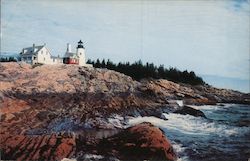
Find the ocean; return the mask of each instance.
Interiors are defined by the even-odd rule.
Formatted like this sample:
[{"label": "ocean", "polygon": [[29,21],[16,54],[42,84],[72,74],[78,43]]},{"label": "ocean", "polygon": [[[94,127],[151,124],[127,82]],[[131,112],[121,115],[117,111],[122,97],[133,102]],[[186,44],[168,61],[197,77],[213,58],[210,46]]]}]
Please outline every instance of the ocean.
[{"label": "ocean", "polygon": [[250,105],[228,104],[222,104],[214,106],[209,105],[203,106],[191,106],[204,112],[207,118],[195,117],[188,115],[184,115],[169,113],[170,114],[164,113],[165,117],[169,120],[165,120],[154,117],[139,117],[129,119],[129,124],[131,125],[146,121],[146,122],[150,122],[164,131],[166,136],[171,142],[175,150],[178,155],[178,161],[247,161],[250,157]]},{"label": "ocean", "polygon": [[[206,75],[202,74],[200,75],[205,82],[213,86],[214,87],[220,88],[231,89],[236,90],[241,92],[250,93],[250,80],[248,79],[232,78],[220,76],[210,75]],[[248,78],[250,78],[249,75]]]}]

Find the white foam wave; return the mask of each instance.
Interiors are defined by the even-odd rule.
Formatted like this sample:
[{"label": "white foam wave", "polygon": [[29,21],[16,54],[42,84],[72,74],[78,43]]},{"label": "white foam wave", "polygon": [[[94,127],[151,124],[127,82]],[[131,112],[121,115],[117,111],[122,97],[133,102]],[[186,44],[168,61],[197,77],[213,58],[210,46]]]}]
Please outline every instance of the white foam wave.
[{"label": "white foam wave", "polygon": [[239,106],[237,104],[233,104],[225,103],[226,104],[216,105],[202,105],[202,106],[188,105],[191,107],[198,110],[212,110],[210,111],[221,109],[232,108],[234,106]]},{"label": "white foam wave", "polygon": [[185,153],[186,148],[181,144],[179,142],[179,144],[174,141],[171,142],[171,143],[173,147],[174,150],[178,155],[177,161],[189,161],[189,159],[187,155]]},{"label": "white foam wave", "polygon": [[191,107],[198,110],[218,110],[219,108],[223,108],[222,107],[211,105],[206,105],[200,106],[188,105]]},{"label": "white foam wave", "polygon": [[109,118],[108,117],[108,122],[114,126],[115,127],[119,128],[123,128],[125,126],[121,123],[124,122],[124,118],[121,116],[116,114],[114,115]]},{"label": "white foam wave", "polygon": [[186,148],[182,146],[184,145],[180,144],[179,144],[173,141],[174,142],[171,142],[172,145],[175,151],[175,152],[179,153],[183,153],[184,152]]},{"label": "white foam wave", "polygon": [[176,100],[176,103],[180,106],[182,107],[184,104],[183,105],[183,100]]},{"label": "white foam wave", "polygon": [[84,160],[100,160],[104,158],[102,155],[88,154],[86,154],[83,156]]},{"label": "white foam wave", "polygon": [[236,135],[242,132],[242,130],[250,130],[248,129],[240,128],[236,127],[219,124],[213,122],[209,122],[205,119],[200,117],[195,117],[188,115],[172,114],[174,113],[168,114],[163,113],[165,114],[163,115],[169,120],[164,120],[154,117],[141,117],[133,118],[129,120],[129,124],[132,125],[137,124],[143,122],[150,122],[156,126],[157,126],[164,129],[178,131],[182,133],[188,134],[191,135],[211,135],[211,134],[215,135],[224,136],[224,135],[228,136],[232,135]]},{"label": "white foam wave", "polygon": [[182,157],[177,158],[177,161],[189,161],[188,157],[186,156]]},{"label": "white foam wave", "polygon": [[78,161],[75,159],[63,158],[61,161]]}]

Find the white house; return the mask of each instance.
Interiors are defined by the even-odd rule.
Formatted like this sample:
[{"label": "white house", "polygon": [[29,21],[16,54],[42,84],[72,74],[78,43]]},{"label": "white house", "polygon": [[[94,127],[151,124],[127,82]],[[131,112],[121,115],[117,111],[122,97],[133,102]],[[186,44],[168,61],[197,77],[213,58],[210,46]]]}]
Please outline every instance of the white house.
[{"label": "white house", "polygon": [[56,57],[52,56],[50,51],[49,50],[46,46],[46,44],[39,46],[35,46],[35,44],[34,43],[32,47],[24,48],[20,54],[21,60],[25,62],[33,65],[36,64],[63,64],[63,59],[58,56],[59,57]]}]

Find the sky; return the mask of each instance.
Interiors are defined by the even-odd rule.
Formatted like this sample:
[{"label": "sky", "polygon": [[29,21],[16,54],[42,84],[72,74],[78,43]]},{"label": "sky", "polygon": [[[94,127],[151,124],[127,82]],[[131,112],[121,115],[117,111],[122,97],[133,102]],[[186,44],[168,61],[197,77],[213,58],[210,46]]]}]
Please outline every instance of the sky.
[{"label": "sky", "polygon": [[[54,56],[61,55],[62,57],[66,50],[66,44],[71,43],[72,47],[76,47],[76,43],[81,39],[84,43],[87,57],[91,59],[103,58],[110,59],[115,62],[124,61],[128,61],[133,62],[140,59],[144,62],[152,62],[157,65],[164,64],[165,67],[176,67],[181,70],[192,70],[201,75],[210,75],[230,78],[242,80],[246,82],[250,81],[250,17],[250,0],[244,0],[153,0],[69,0],[42,0],[1,0],[1,52],[19,53],[25,47],[32,46],[33,43],[40,45],[45,43]],[[249,91],[249,83],[245,83],[244,88]]]}]

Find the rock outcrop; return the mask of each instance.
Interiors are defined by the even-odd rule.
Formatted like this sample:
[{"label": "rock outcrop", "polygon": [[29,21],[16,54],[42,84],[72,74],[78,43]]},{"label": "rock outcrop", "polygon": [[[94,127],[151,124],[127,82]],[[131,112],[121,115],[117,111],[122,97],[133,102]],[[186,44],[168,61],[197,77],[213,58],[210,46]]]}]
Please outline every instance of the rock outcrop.
[{"label": "rock outcrop", "polygon": [[86,159],[86,154],[93,154],[107,158],[104,160],[112,160],[110,158],[117,158],[123,160],[141,160],[145,159],[162,160],[173,161],[177,158],[172,146],[160,129],[155,127],[149,123],[143,123],[129,128],[124,130],[117,134],[113,136],[99,140],[91,141],[91,138],[85,138],[77,137],[73,134],[55,135],[57,134],[47,135],[32,136],[26,135],[11,135],[1,134],[0,144],[1,150],[1,159],[8,160],[61,160],[64,158],[75,158],[78,160],[82,160]]},{"label": "rock outcrop", "polygon": [[75,130],[78,128],[90,127],[95,128],[116,128],[106,123],[108,117],[112,114],[119,114],[123,116],[129,115],[154,116],[161,118],[162,108],[164,106],[164,112],[171,112],[182,109],[176,104],[170,103],[170,100],[183,99],[185,104],[213,104],[219,102],[225,102],[250,103],[250,95],[231,90],[217,89],[210,86],[192,86],[184,84],[178,84],[164,79],[154,80],[150,79],[139,82],[134,80],[130,77],[112,70],[102,69],[81,67],[73,65],[44,65],[32,68],[32,66],[24,63],[0,63],[0,96],[1,128],[2,132],[17,134],[39,134],[58,132],[68,130]]},{"label": "rock outcrop", "polygon": [[26,136],[28,135],[13,135],[1,134],[0,144],[1,150],[1,159],[6,160],[56,160],[60,160],[67,157],[71,157],[74,155],[75,151],[76,144],[75,139],[71,136],[59,136],[54,134],[52,135]]},{"label": "rock outcrop", "polygon": [[[106,128],[101,122],[106,121],[107,116],[114,113],[126,112],[130,110],[149,107],[152,108],[160,107],[164,101],[156,102],[151,95],[142,92],[137,89],[140,83],[123,74],[105,69],[99,69],[82,67],[71,65],[45,65],[34,68],[27,64],[9,63],[2,63],[0,66],[0,85],[1,121],[2,131],[17,134],[24,134],[28,132],[30,134],[37,134],[63,131],[85,126],[89,121],[94,119],[92,127],[99,128]],[[101,118],[103,121],[99,121]]]},{"label": "rock outcrop", "polygon": [[168,99],[183,99],[185,104],[196,105],[214,105],[217,103],[235,103],[250,104],[250,96],[249,94],[245,94],[237,91],[226,89],[221,89],[215,88],[209,85],[200,86],[202,85],[193,86],[186,84],[182,84],[184,83],[178,84],[167,80],[161,79],[157,80],[143,80],[139,89],[148,93],[158,96],[158,98],[160,98],[164,97]]},{"label": "rock outcrop", "polygon": [[73,65],[44,65],[32,68],[32,66],[24,63],[1,63],[0,68],[1,75],[0,76],[1,86],[0,90],[3,92],[21,93],[25,94],[46,93],[75,93],[79,92],[94,93],[102,93],[107,92],[111,93],[124,92],[129,92],[133,91],[136,86],[137,82],[132,80],[132,78],[120,73],[111,70],[94,68],[81,67]]}]

